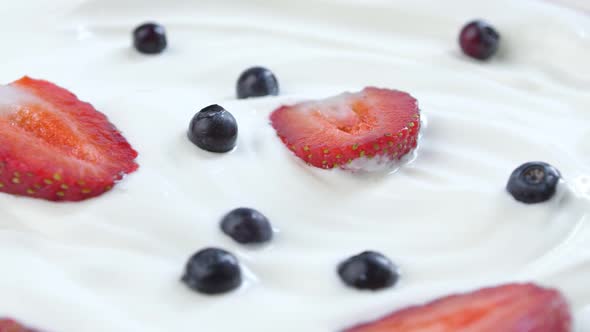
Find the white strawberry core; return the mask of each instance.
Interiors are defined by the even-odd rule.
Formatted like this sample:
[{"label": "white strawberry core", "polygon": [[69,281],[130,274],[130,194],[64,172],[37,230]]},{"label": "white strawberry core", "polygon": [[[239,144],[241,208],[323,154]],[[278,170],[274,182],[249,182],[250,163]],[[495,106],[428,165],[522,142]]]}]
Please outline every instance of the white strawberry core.
[{"label": "white strawberry core", "polygon": [[360,120],[358,115],[353,108],[351,100],[355,95],[351,93],[345,93],[326,99],[320,102],[309,102],[303,110],[310,112],[318,112],[329,122],[333,123],[337,127],[354,127]]},{"label": "white strawberry core", "polygon": [[25,105],[35,104],[42,103],[38,98],[24,90],[18,88],[13,86],[8,85],[0,86],[0,116],[16,112]]}]

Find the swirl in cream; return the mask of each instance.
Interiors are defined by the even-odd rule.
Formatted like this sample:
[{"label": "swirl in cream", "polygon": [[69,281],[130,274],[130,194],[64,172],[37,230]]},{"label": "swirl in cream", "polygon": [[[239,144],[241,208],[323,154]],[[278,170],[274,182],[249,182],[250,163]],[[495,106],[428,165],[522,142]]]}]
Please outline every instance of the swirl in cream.
[{"label": "swirl in cream", "polygon": [[[56,332],[135,331],[334,331],[437,296],[513,280],[531,280],[560,289],[570,299],[579,332],[590,329],[590,249],[590,128],[590,96],[590,19],[582,14],[543,2],[502,0],[489,2],[416,0],[411,1],[361,0],[244,1],[118,0],[23,0],[4,4],[0,22],[3,50],[0,54],[0,78],[7,83],[25,74],[50,80],[73,91],[110,117],[138,151],[141,168],[104,196],[81,203],[65,205],[0,194],[1,287],[0,312]],[[280,105],[359,89],[368,85],[400,89],[415,95],[428,119],[416,160],[392,175],[354,175],[341,171],[325,171],[305,166],[283,146],[268,122],[269,113]],[[191,254],[205,246],[220,246],[237,254],[248,274],[241,290],[218,298],[191,293],[179,281],[183,265]],[[403,277],[395,288],[374,293],[349,290],[339,281],[334,269],[340,260],[365,249],[380,250],[401,266]],[[194,113],[208,104],[219,103],[237,117],[240,133],[236,151],[218,156],[198,149],[186,139],[186,128]],[[546,204],[527,205],[516,202],[503,189],[511,171],[522,162],[541,159],[558,167],[565,178],[556,197]],[[221,234],[218,222],[226,212],[240,206],[254,207],[264,213],[280,231],[271,245],[249,250]],[[499,55],[488,63],[475,62],[461,55],[456,40],[459,29],[468,20],[483,15],[498,28],[503,37]],[[233,95],[238,73],[253,65],[265,65],[276,72],[283,91],[280,97],[236,100]],[[170,47],[160,56],[138,55],[130,45],[132,28],[147,19],[156,19],[167,27]]]}]

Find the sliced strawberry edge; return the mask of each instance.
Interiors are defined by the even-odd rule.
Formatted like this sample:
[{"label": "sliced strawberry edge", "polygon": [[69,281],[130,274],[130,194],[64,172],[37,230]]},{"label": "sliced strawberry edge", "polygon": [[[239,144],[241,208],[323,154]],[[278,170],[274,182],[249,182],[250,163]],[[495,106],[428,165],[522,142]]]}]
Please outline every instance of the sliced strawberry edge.
[{"label": "sliced strawberry edge", "polygon": [[[369,159],[376,157],[383,157],[388,160],[399,160],[417,147],[418,141],[418,135],[421,126],[420,113],[416,99],[403,91],[368,87],[357,93],[348,93],[318,101],[303,102],[298,104],[282,106],[276,109],[270,116],[271,123],[283,143],[297,156],[308,164],[320,168],[329,169],[338,167],[345,168],[354,160],[365,157]],[[395,119],[403,124],[394,126],[396,128],[377,127],[365,136],[357,137],[350,135],[348,140],[343,140],[335,144],[331,138],[324,139],[324,143],[319,143],[314,146],[308,143],[306,139],[301,137],[294,137],[293,130],[298,130],[291,123],[298,120],[298,108],[305,107],[311,103],[320,104],[338,99],[339,97],[362,98],[380,100],[397,100],[401,98],[411,110],[400,119]],[[307,136],[318,135],[313,140],[318,141],[322,140],[322,135],[326,135],[325,128],[316,127],[316,131],[311,133]],[[291,131],[287,130],[289,126],[293,127]],[[311,126],[311,119],[306,119]]]},{"label": "sliced strawberry edge", "polygon": [[13,319],[7,318],[0,318],[0,332],[39,332],[39,331],[25,326],[19,322]]},{"label": "sliced strawberry edge", "polygon": [[[474,327],[468,325],[480,320],[489,319],[488,324],[492,319],[491,315],[496,315],[493,319],[502,319],[501,323],[507,324],[503,316],[507,311],[512,314],[510,322],[512,324],[507,330],[504,324],[502,332],[520,332],[524,331],[547,332],[571,332],[572,318],[567,299],[558,291],[551,288],[544,288],[533,283],[515,283],[485,288],[466,293],[448,295],[424,304],[411,306],[394,312],[376,320],[360,324],[343,331],[346,332],[390,332],[422,331],[422,326],[406,325],[401,329],[394,326],[413,316],[430,324],[440,319],[445,319],[445,328],[440,321],[437,332],[460,332],[464,330],[456,325],[465,323],[470,332]],[[473,306],[457,308],[457,302],[463,302],[470,301]],[[490,311],[490,304],[505,312],[498,313]],[[441,306],[448,313],[441,317],[436,310],[441,310]],[[534,325],[527,321],[532,315],[537,318]],[[521,330],[523,326],[534,326],[536,329],[530,330]],[[497,331],[487,325],[484,332]],[[435,314],[430,318],[436,320],[430,321],[424,317],[430,314]],[[530,301],[533,297],[538,301],[530,306]],[[550,329],[538,329],[540,325]],[[391,327],[380,326],[385,323]],[[513,311],[525,309],[519,313]],[[513,310],[516,305],[518,310]],[[462,313],[458,317],[456,313]]]},{"label": "sliced strawberry edge", "polygon": [[[96,141],[105,140],[109,140],[111,144],[115,144],[114,148],[102,149],[104,154],[117,160],[117,165],[120,170],[119,175],[132,172],[138,169],[138,164],[134,161],[138,154],[121,133],[109,120],[106,115],[96,110],[90,103],[82,101],[73,93],[48,81],[44,80],[33,79],[25,75],[24,77],[10,84],[29,91],[33,94],[33,95],[52,105],[56,109],[67,114],[72,117],[83,117],[86,122],[80,122],[76,125],[83,127],[85,135]],[[120,178],[120,176],[115,176],[115,178]],[[63,107],[65,103],[67,107]]]},{"label": "sliced strawberry edge", "polygon": [[11,194],[57,201],[78,201],[98,196],[112,188],[117,180],[121,180],[125,174],[133,173],[139,167],[135,160],[138,154],[105,115],[95,110],[93,106],[80,100],[72,93],[47,81],[34,79],[25,76],[9,85],[48,105],[57,115],[73,121],[75,129],[80,130],[82,140],[89,142],[96,151],[96,160],[85,160],[68,154],[60,155],[58,148],[28,132],[7,122],[6,113],[0,119],[0,129],[4,134],[4,138],[11,143],[0,146],[0,191]]}]

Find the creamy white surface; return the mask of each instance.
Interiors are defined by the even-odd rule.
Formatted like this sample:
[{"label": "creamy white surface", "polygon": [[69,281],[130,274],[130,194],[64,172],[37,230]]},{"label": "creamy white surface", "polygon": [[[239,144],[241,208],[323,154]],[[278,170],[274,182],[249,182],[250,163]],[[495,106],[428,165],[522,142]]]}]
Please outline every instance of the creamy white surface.
[{"label": "creamy white surface", "polygon": [[[590,64],[590,17],[546,3],[529,1],[414,0],[410,1],[364,0],[247,1],[229,0],[188,1],[174,0],[24,0],[3,2],[0,14],[0,81],[7,83],[24,75],[47,79],[67,88],[109,116],[138,151],[140,168],[103,197],[67,205],[0,194],[0,266],[0,312],[51,332],[143,331],[334,331],[440,295],[514,280],[533,281],[561,289],[569,299],[576,317],[577,331],[590,331]],[[401,89],[415,95],[429,121],[416,160],[392,175],[356,176],[339,171],[322,171],[305,166],[284,148],[268,123],[268,115],[278,105],[363,88],[366,84]],[[238,292],[212,298],[191,292],[178,281],[189,255],[207,246],[220,246],[237,254],[246,272],[246,282]],[[404,275],[397,287],[374,294],[345,288],[335,273],[336,264],[365,248],[381,251],[398,263]],[[217,155],[201,151],[186,139],[185,132],[194,112],[213,102],[228,108],[239,122],[239,143],[235,152]],[[532,159],[553,163],[565,176],[558,195],[548,203],[528,206],[515,201],[503,190],[509,174],[517,166]],[[264,248],[249,249],[232,242],[218,230],[218,221],[227,211],[240,206],[255,207],[268,216],[279,232],[272,243]],[[478,63],[461,56],[456,41],[458,30],[467,20],[482,16],[495,24],[503,37],[500,55],[487,64]],[[281,97],[235,100],[234,83],[241,70],[253,65],[266,65],[277,73],[282,89]],[[160,56],[142,56],[131,49],[130,30],[147,19],[160,21],[168,29],[169,49]]]}]

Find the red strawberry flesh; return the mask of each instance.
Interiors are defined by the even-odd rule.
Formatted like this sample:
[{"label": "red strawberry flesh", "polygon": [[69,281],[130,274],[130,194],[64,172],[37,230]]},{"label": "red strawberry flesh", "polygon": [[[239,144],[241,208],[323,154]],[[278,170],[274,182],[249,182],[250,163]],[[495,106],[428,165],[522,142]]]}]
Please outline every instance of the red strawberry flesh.
[{"label": "red strawberry flesh", "polygon": [[11,319],[4,318],[0,318],[0,332],[37,332],[39,331],[28,328],[24,326],[18,322]]},{"label": "red strawberry flesh", "polygon": [[314,166],[327,169],[337,167],[345,168],[353,160],[364,157],[383,157],[387,160],[398,160],[416,147],[420,125],[420,114],[416,99],[406,93],[401,91],[370,87],[356,93],[346,93],[323,100],[303,102],[295,105],[280,107],[271,114],[271,122],[281,140],[301,159]]},{"label": "red strawberry flesh", "polygon": [[25,77],[9,85],[0,87],[0,169],[0,191],[12,194],[57,201],[61,200],[78,201],[97,196],[107,191],[126,174],[136,171],[138,165],[134,162],[137,153],[104,114],[97,111],[89,104],[81,101],[72,93],[49,82]]},{"label": "red strawberry flesh", "polygon": [[565,299],[558,291],[544,288],[531,284],[509,284],[496,287],[482,289],[471,293],[447,296],[424,305],[412,307],[393,313],[377,321],[365,324],[347,330],[344,332],[499,332],[570,332],[572,323],[569,308]]}]

